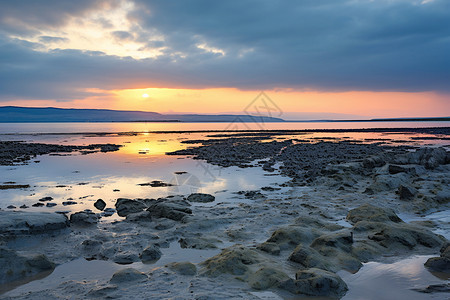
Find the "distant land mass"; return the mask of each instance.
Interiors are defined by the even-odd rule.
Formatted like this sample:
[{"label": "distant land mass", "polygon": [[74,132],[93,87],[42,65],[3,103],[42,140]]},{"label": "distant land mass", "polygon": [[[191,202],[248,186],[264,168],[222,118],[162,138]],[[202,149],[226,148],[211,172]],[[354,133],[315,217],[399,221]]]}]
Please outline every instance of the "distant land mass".
[{"label": "distant land mass", "polygon": [[409,118],[364,119],[334,120],[325,119],[321,120],[285,120],[280,118],[265,116],[239,115],[229,114],[205,115],[207,114],[162,114],[154,112],[114,110],[104,109],[74,109],[47,107],[29,107],[7,106],[0,106],[0,123],[24,123],[63,122],[245,122],[249,123],[256,122],[351,122],[375,122],[436,121],[450,121],[450,117]]},{"label": "distant land mass", "polygon": [[0,122],[5,123],[22,123],[45,122],[284,122],[282,118],[278,118],[263,116],[239,115],[234,115],[230,114],[222,115],[182,114],[162,114],[154,112],[134,111],[128,111],[101,109],[72,109],[48,107],[37,108],[33,107],[0,106]]}]

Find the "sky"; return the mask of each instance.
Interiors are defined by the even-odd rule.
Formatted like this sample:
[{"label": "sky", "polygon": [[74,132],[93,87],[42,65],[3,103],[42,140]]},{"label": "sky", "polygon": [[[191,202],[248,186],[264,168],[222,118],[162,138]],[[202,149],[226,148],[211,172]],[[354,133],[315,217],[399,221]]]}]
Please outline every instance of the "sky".
[{"label": "sky", "polygon": [[274,116],[286,119],[424,117],[450,116],[450,0],[233,0],[227,1],[192,0],[155,1],[145,0],[10,0],[0,1],[0,106],[9,105],[37,107],[90,108],[153,111],[163,113],[243,113],[263,91],[275,109]]}]

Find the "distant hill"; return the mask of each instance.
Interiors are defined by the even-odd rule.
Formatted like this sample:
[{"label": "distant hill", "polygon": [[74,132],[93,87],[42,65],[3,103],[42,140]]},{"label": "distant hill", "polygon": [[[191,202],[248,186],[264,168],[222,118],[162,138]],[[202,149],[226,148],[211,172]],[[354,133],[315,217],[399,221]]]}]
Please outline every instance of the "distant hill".
[{"label": "distant hill", "polygon": [[57,122],[236,122],[284,122],[284,120],[279,118],[244,115],[212,115],[190,114],[175,114],[165,115],[154,112],[132,111],[111,110],[103,109],[71,109],[48,107],[37,108],[33,107],[1,106],[0,109],[0,122],[7,123]]}]

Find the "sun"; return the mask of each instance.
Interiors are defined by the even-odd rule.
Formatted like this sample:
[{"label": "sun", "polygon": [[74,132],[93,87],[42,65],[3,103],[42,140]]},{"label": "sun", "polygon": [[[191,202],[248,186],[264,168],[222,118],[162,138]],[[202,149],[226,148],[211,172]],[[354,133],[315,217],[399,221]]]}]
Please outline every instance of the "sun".
[{"label": "sun", "polygon": [[145,93],[143,94],[142,95],[143,98],[147,98],[150,96],[146,93]]}]

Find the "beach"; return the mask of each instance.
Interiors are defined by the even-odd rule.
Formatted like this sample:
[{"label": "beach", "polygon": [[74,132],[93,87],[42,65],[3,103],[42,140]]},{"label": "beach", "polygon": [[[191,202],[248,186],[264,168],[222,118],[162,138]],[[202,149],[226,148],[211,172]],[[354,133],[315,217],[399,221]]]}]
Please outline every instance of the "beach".
[{"label": "beach", "polygon": [[98,298],[149,299],[386,299],[391,297],[414,299],[442,299],[449,293],[450,233],[449,221],[450,179],[450,127],[429,128],[335,129],[216,131],[185,130],[159,131],[36,132],[2,134],[0,138],[1,197],[0,208],[0,259],[6,266],[0,275],[0,299],[75,299]]}]

